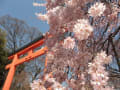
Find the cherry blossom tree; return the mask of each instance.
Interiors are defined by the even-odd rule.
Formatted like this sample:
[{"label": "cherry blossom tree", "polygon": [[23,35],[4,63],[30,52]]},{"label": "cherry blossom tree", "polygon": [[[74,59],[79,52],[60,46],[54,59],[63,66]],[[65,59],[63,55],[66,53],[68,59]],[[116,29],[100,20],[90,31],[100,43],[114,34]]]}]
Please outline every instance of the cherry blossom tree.
[{"label": "cherry blossom tree", "polygon": [[[42,78],[39,80],[42,80],[43,84],[39,85],[37,85],[40,81],[36,81],[31,84],[31,87],[35,90],[34,88],[39,88],[36,90],[39,90],[41,86],[45,88],[42,90],[48,90],[46,89],[50,87],[54,90],[67,90],[71,88],[74,90],[113,90],[113,87],[108,85],[107,81],[109,80],[108,74],[109,74],[106,70],[106,64],[108,68],[110,63],[114,57],[115,59],[118,67],[118,71],[120,71],[120,55],[119,57],[120,49],[120,20],[119,16],[120,8],[119,1],[117,0],[46,0],[46,4],[33,3],[34,6],[45,6],[47,11],[46,14],[38,13],[36,13],[39,19],[40,19],[47,22],[50,26],[49,33],[52,37],[47,37],[47,34],[46,37],[46,44],[48,48],[47,59],[48,57],[48,62],[46,74],[47,75],[52,72],[52,76],[51,78],[47,78],[43,80]],[[61,83],[66,82],[66,87],[63,87]],[[38,83],[36,85],[38,86],[34,86],[34,83]],[[45,83],[47,80],[47,88]],[[54,83],[60,83],[56,85]],[[59,85],[60,89],[58,87]]]}]

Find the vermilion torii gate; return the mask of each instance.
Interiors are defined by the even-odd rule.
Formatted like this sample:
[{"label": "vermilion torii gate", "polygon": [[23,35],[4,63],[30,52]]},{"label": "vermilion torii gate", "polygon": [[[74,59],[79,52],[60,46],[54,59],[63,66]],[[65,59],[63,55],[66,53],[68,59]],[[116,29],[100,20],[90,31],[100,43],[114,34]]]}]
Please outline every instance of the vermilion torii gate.
[{"label": "vermilion torii gate", "polygon": [[[43,55],[47,52],[48,48],[45,46],[42,48],[34,52],[34,48],[35,49],[43,45],[45,41],[45,36],[42,36],[38,38],[32,42],[23,47],[10,55],[8,58],[10,60],[12,60],[12,63],[7,65],[6,68],[7,69],[9,69],[8,75],[4,84],[3,89],[4,90],[9,90],[13,79],[15,73],[16,67],[17,66],[25,62],[27,62],[39,56]],[[47,64],[47,58],[45,61],[45,67],[48,65]],[[22,58],[19,56],[23,55],[26,54],[28,54]],[[46,68],[44,70],[45,72]]]}]

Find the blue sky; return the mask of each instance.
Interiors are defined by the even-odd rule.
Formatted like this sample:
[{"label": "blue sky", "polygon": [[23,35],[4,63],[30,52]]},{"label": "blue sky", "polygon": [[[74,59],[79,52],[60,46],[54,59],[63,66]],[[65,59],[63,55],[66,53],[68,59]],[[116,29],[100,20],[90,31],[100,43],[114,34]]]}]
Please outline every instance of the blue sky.
[{"label": "blue sky", "polygon": [[[9,15],[16,18],[23,20],[30,26],[32,27],[32,26],[37,28],[42,32],[44,33],[48,31],[49,27],[49,25],[45,22],[38,20],[36,16],[35,17],[35,12],[38,12],[44,10],[43,6],[42,8],[38,7],[33,7],[32,2],[33,4],[34,0],[0,0],[0,16]],[[35,0],[41,2],[44,0]]]}]

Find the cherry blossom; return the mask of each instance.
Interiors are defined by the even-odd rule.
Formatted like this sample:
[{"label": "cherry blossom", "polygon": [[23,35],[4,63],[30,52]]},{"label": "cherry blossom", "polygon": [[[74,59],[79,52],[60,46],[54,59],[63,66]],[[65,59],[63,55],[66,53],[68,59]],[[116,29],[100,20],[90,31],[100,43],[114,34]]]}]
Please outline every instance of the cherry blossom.
[{"label": "cherry blossom", "polygon": [[105,90],[107,89],[102,89],[101,88],[105,87],[106,87],[107,83],[107,81],[109,78],[108,79],[108,74],[105,70],[105,67],[102,65],[107,64],[111,61],[111,56],[107,56],[105,52],[103,51],[99,53],[98,53],[94,60],[93,59],[93,63],[89,63],[88,67],[89,67],[88,73],[91,75],[91,84],[92,84],[94,89],[97,90],[95,89],[99,88],[101,89],[100,90]]},{"label": "cherry blossom", "polygon": [[64,39],[63,47],[67,49],[73,49],[75,46],[75,39],[70,37],[66,37],[68,38]]},{"label": "cherry blossom", "polygon": [[44,83],[47,81],[51,83],[53,83],[51,87],[52,89],[53,90],[65,90],[67,89],[60,84],[60,83],[55,80],[55,78],[50,78],[50,76],[51,75],[47,74],[46,73],[45,78],[44,80],[37,79],[39,80],[34,80],[33,83],[30,84],[31,89],[34,90],[48,90],[48,89],[44,87]]},{"label": "cherry blossom", "polygon": [[93,29],[91,25],[89,24],[88,20],[84,19],[80,19],[76,21],[78,22],[74,25],[73,32],[75,33],[75,37],[80,40],[84,40],[88,38],[93,31]]},{"label": "cherry blossom", "polygon": [[95,4],[90,7],[88,11],[89,15],[94,17],[101,16],[104,12],[106,8],[106,7],[103,3],[97,2]]},{"label": "cherry blossom", "polygon": [[54,59],[54,56],[52,52],[48,52],[47,54],[47,58]]},{"label": "cherry blossom", "polygon": [[38,80],[34,80],[33,83],[30,83],[30,86],[32,90],[48,90],[46,89],[45,88],[42,84],[42,82],[39,78]]},{"label": "cherry blossom", "polygon": [[[115,2],[115,9],[108,1],[112,2],[110,1],[112,0],[106,0],[106,2],[103,0],[46,0],[46,14],[37,14],[38,18],[48,22],[49,26],[50,26],[49,33],[52,37],[48,38],[46,34],[46,37],[45,44],[48,48],[47,56],[48,60],[46,74],[54,71],[52,79],[47,74],[45,80],[40,79],[44,82],[47,81],[53,83],[51,86],[52,90],[64,90],[64,88],[61,84],[61,82],[67,82],[68,86],[66,89],[71,88],[74,90],[88,90],[85,88],[90,88],[90,90],[110,90],[114,89],[110,87],[108,85],[108,78],[109,80],[108,74],[109,74],[106,70],[105,64],[109,64],[112,60],[113,52],[111,57],[110,53],[111,54],[112,45],[107,45],[111,43],[109,38],[111,38],[107,36],[112,35],[113,42],[114,44],[114,34],[113,36],[111,32],[104,31],[112,28],[119,22],[115,17],[115,22],[112,18],[114,16],[118,17],[119,8],[116,6],[118,6]],[[40,6],[41,5],[35,3],[34,5],[36,6]],[[68,74],[71,73],[71,76],[69,80]],[[101,50],[106,50],[107,54],[103,51]],[[92,6],[89,8],[90,4]],[[117,0],[113,0],[111,1],[115,1]],[[109,49],[107,48],[105,47],[109,47]],[[97,52],[102,51],[99,53]],[[108,25],[108,27],[105,26]],[[106,41],[105,43],[103,42]]]},{"label": "cherry blossom", "polygon": [[38,7],[43,6],[41,7],[46,6],[46,3],[41,3],[43,4],[39,3],[35,3],[34,1],[33,6]]},{"label": "cherry blossom", "polygon": [[46,14],[36,13],[36,15],[40,20],[47,21],[48,20],[48,16]]}]

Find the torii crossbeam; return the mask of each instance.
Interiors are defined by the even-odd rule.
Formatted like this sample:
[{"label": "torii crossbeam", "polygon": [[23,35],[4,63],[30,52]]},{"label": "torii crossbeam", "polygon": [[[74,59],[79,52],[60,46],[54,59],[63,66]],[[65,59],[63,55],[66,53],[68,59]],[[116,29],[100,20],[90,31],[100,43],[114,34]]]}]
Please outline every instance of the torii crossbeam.
[{"label": "torii crossbeam", "polygon": [[[38,38],[25,46],[21,48],[15,52],[11,54],[8,58],[10,60],[12,60],[12,63],[7,65],[6,68],[7,69],[9,69],[9,71],[5,82],[3,88],[3,90],[9,90],[12,83],[13,78],[15,73],[16,67],[17,66],[25,62],[27,62],[33,59],[46,53],[47,49],[47,47],[45,46],[42,48],[34,52],[34,48],[35,49],[43,45],[45,41],[45,37],[43,36],[42,36]],[[19,56],[23,55],[26,54],[28,54],[22,58]],[[45,67],[46,65],[47,60],[45,63]]]}]

